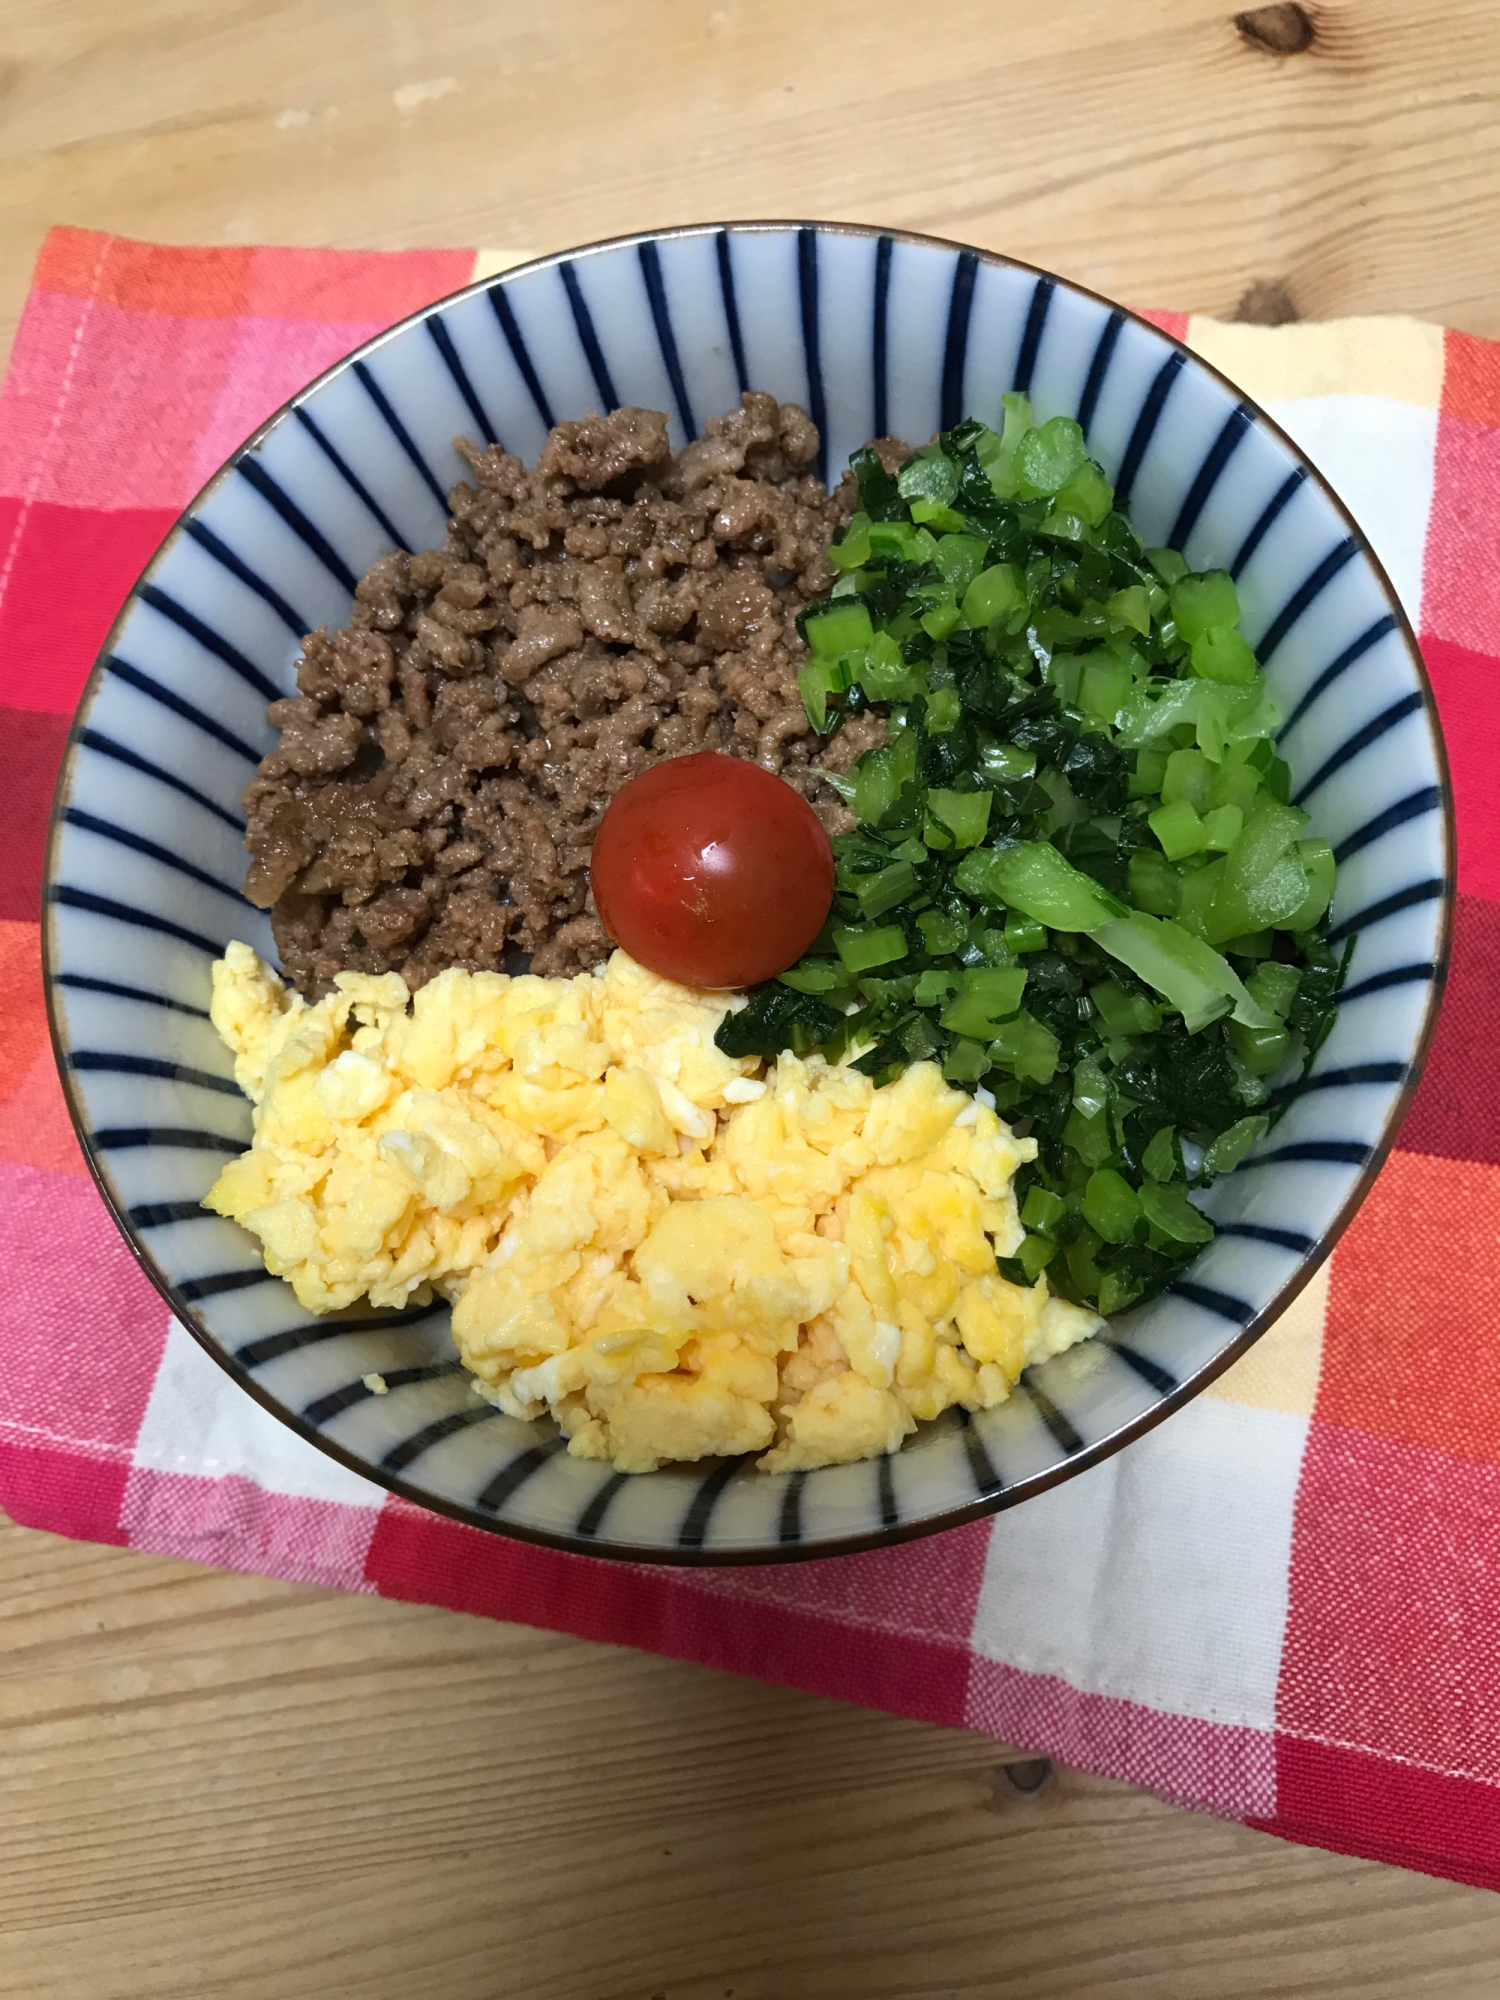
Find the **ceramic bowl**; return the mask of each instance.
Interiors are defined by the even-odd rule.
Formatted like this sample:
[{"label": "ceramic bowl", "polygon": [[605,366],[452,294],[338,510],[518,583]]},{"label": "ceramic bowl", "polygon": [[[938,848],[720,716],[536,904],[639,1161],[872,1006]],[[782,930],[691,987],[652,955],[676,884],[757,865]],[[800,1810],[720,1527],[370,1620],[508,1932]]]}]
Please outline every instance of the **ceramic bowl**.
[{"label": "ceramic bowl", "polygon": [[[1344,507],[1281,431],[1222,377],[1149,323],[1052,275],[973,249],[878,229],[778,223],[686,228],[602,243],[476,283],[370,342],[310,385],[249,440],[186,510],[130,596],[85,690],[59,785],[50,844],[45,931],[53,1032],[73,1117],[100,1187],[137,1256],[176,1312],[244,1390],[327,1453],[409,1499],[487,1529],[601,1556],[725,1564],[819,1556],[913,1536],[1021,1502],[1122,1447],[1192,1396],[1247,1348],[1313,1275],[1369,1186],[1407,1105],[1433,1024],[1448,946],[1453,868],[1450,800],[1438,723],[1417,647],[1391,586]],[[447,1309],[313,1318],[263,1266],[252,1237],[198,1206],[226,1158],[248,1144],[251,1114],[207,1016],[211,962],[234,937],[274,956],[267,919],[242,900],[241,791],[273,739],[265,704],[290,690],[302,634],[346,621],[356,580],[382,551],[442,542],[447,488],[464,473],[452,439],[467,433],[533,458],[553,422],[626,402],[670,411],[677,446],[749,386],[804,404],[821,430],[826,473],[874,434],[920,441],[967,413],[995,421],[1004,390],[1028,390],[1040,414],[1075,415],[1144,538],[1232,572],[1277,706],[1294,793],[1340,862],[1333,936],[1355,942],[1336,1024],[1303,1091],[1256,1152],[1209,1197],[1220,1233],[1165,1296],[1116,1320],[1102,1337],[1026,1374],[1008,1404],[979,1417],[953,1411],[877,1462],[769,1478],[734,1460],[629,1477],[568,1456],[551,1426],[516,1422],[473,1395],[450,1341]]]}]

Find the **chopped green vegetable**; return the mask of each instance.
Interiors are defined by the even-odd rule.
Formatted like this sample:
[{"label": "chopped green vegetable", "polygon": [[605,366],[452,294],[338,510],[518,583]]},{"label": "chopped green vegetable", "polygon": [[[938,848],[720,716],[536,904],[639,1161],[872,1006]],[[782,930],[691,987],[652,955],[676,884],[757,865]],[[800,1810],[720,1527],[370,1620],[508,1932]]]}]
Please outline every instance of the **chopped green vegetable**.
[{"label": "chopped green vegetable", "polygon": [[945,734],[955,728],[963,716],[960,698],[956,690],[946,687],[938,687],[930,694],[927,705],[926,726],[928,733],[934,735]]},{"label": "chopped green vegetable", "polygon": [[1021,1208],[1021,1221],[1028,1230],[1044,1234],[1053,1234],[1069,1212],[1066,1202],[1040,1185],[1034,1185],[1029,1191]]},{"label": "chopped green vegetable", "polygon": [[838,929],[833,934],[835,948],[848,971],[857,974],[905,958],[908,948],[905,934],[899,924],[862,930]]},{"label": "chopped green vegetable", "polygon": [[1175,1133],[1170,1126],[1165,1126],[1156,1133],[1142,1154],[1142,1165],[1147,1176],[1158,1182],[1168,1182],[1182,1172],[1182,1161]]},{"label": "chopped green vegetable", "polygon": [[840,573],[858,569],[868,561],[871,552],[870,533],[871,524],[868,516],[861,512],[854,515],[841,537],[837,539],[828,552],[830,566]]},{"label": "chopped green vegetable", "polygon": [[1087,462],[1087,451],[1082,429],[1073,419],[1058,416],[1028,430],[1022,439],[1014,460],[1023,498],[1056,494],[1069,478]]},{"label": "chopped green vegetable", "polygon": [[908,461],[897,479],[897,491],[906,501],[922,499],[946,506],[957,496],[959,485],[959,471],[957,465],[939,451],[918,453]]},{"label": "chopped green vegetable", "polygon": [[874,636],[869,609],[862,602],[845,600],[834,604],[805,620],[804,632],[810,651],[816,656],[837,656],[869,644]]},{"label": "chopped green vegetable", "polygon": [[1149,1180],[1143,1183],[1139,1191],[1140,1206],[1148,1222],[1174,1242],[1197,1245],[1211,1240],[1215,1233],[1212,1221],[1193,1206],[1183,1186]]},{"label": "chopped green vegetable", "polygon": [[1057,848],[1045,842],[1024,842],[998,849],[988,849],[967,858],[954,874],[956,887],[980,901],[1007,906],[1049,928],[1067,932],[1094,931],[1102,924],[1126,914],[1125,906],[1096,881],[1073,866]]},{"label": "chopped green vegetable", "polygon": [[1140,1198],[1127,1180],[1115,1170],[1105,1167],[1097,1170],[1090,1176],[1083,1194],[1083,1213],[1091,1226],[1105,1242],[1118,1244],[1132,1241],[1142,1210]]},{"label": "chopped green vegetable", "polygon": [[1017,1269],[1012,1281],[1028,1286],[1033,1285],[1057,1253],[1057,1244],[1045,1235],[1027,1234],[1014,1260],[1005,1260],[1014,1263]]},{"label": "chopped green vegetable", "polygon": [[1051,1082],[1061,1058],[1061,1048],[1058,1039],[1041,1021],[1024,1011],[1000,1028],[990,1044],[989,1052],[996,1066],[1019,1079],[1044,1084]]},{"label": "chopped green vegetable", "polygon": [[1205,1180],[1233,1170],[1269,1128],[1270,1120],[1265,1115],[1246,1116],[1215,1138],[1205,1153],[1201,1178]]},{"label": "chopped green vegetable", "polygon": [[1213,629],[1232,630],[1238,625],[1240,610],[1234,584],[1226,571],[1216,570],[1182,577],[1171,584],[1169,595],[1172,618],[1181,637],[1190,644]]},{"label": "chopped green vegetable", "polygon": [[1193,671],[1204,679],[1231,686],[1247,686],[1254,682],[1259,672],[1259,664],[1253,651],[1235,628],[1216,625],[1201,633],[1192,641],[1190,657]]},{"label": "chopped green vegetable", "polygon": [[1038,1150],[1015,1182],[1025,1238],[999,1271],[1111,1313],[1158,1293],[1214,1233],[1187,1193],[1234,1169],[1280,1113],[1329,1028],[1346,961],[1325,942],[1337,871],[1332,850],[1294,807],[1261,668],[1239,629],[1239,597],[1226,571],[1191,572],[1178,551],[1143,548],[1071,417],[1036,423],[1026,396],[1006,395],[1000,430],[966,419],[890,474],[871,449],[853,455],[861,507],[830,553],[835,595],[800,615],[808,652],[798,680],[809,719],[825,735],[868,708],[887,716],[888,739],[832,782],[859,822],[835,840],[836,892],[831,928],[810,954],[724,1019],[717,1041],[735,1055],[818,1049],[883,1081],[925,1058],[961,1088],[983,1086]]},{"label": "chopped green vegetable", "polygon": [[961,1036],[986,1040],[998,1034],[1004,1021],[1018,1011],[1027,977],[1026,969],[977,967],[964,972],[961,991],[939,1018],[941,1026]]},{"label": "chopped green vegetable", "polygon": [[967,584],[962,605],[963,622],[970,627],[987,627],[995,620],[1010,613],[1024,609],[1027,604],[1026,588],[1020,572],[1014,565],[1006,563],[981,571]]},{"label": "chopped green vegetable", "polygon": [[733,1057],[771,1056],[788,1047],[798,1054],[826,1044],[841,1025],[841,1016],[815,996],[799,994],[779,981],[758,988],[744,1008],[727,1013],[716,1034],[717,1047]]},{"label": "chopped green vegetable", "polygon": [[1126,991],[1114,980],[1106,980],[1091,988],[1090,997],[1109,1031],[1116,1036],[1131,1036],[1152,1033],[1160,1024],[1162,1010],[1143,993]]},{"label": "chopped green vegetable", "polygon": [[1208,842],[1205,824],[1189,800],[1182,799],[1172,804],[1161,806],[1148,816],[1148,823],[1170,861],[1178,861],[1202,851]]},{"label": "chopped green vegetable", "polygon": [[984,838],[992,802],[992,794],[987,791],[961,793],[935,787],[927,792],[928,811],[951,838],[944,844],[964,848],[975,847]]},{"label": "chopped green vegetable", "polygon": [[823,994],[841,990],[849,984],[849,974],[838,959],[809,958],[779,974],[779,983],[804,994]]},{"label": "chopped green vegetable", "polygon": [[1013,953],[1020,954],[1045,949],[1048,942],[1046,927],[1029,916],[1013,913],[1006,917],[1003,934],[1006,945]]}]

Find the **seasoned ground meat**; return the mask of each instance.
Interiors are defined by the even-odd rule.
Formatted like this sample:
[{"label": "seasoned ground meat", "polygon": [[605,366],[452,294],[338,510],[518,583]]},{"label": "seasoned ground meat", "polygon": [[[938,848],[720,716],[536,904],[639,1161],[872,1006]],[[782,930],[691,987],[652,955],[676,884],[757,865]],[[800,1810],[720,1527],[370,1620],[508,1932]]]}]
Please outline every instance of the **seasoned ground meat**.
[{"label": "seasoned ground meat", "polygon": [[[707,748],[751,758],[787,778],[837,832],[853,822],[823,771],[844,772],[885,733],[878,717],[860,715],[826,744],[810,732],[796,685],[804,650],[794,617],[833,583],[824,549],[856,503],[850,480],[830,496],[811,471],[819,435],[802,409],[747,392],[741,409],[709,421],[704,436],[673,456],[663,414],[629,407],[554,428],[533,471],[501,449],[459,444],[474,478],[453,489],[448,537],[440,550],[382,556],[359,585],[349,626],[307,636],[294,695],[268,710],[281,737],[246,792],[249,899],[268,909],[285,970],[307,996],[325,994],[336,972],[399,970],[414,991],[441,968],[496,969],[528,954],[533,970],[555,976],[596,965],[610,949],[587,888],[590,846],[603,810],[622,784],[655,761]],[[882,439],[882,455],[897,463],[906,450]]]}]

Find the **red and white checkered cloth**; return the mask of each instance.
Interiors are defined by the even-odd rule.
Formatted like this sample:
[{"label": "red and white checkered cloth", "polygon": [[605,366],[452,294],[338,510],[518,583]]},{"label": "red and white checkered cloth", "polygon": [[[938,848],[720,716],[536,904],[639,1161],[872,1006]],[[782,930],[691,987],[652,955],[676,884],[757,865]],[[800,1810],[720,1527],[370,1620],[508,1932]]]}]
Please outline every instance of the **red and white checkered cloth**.
[{"label": "red and white checkered cloth", "polygon": [[296,387],[382,326],[506,260],[464,252],[361,254],[248,248],[175,250],[61,229],[45,243],[0,406],[0,1271],[0,1500],[20,1523],[305,1581],[426,1601],[657,1650],[913,1716],[963,1725],[1289,1837],[1500,1887],[1500,1083],[1500,791],[1491,778],[1500,725],[1500,347],[1402,319],[1263,330],[1162,318],[1278,415],[1334,480],[1385,561],[1418,627],[1445,717],[1458,797],[1461,887],[1453,977],[1437,1046],[1401,1142],[1329,1268],[1250,1354],[1206,1394],[1122,1455],[997,1519],[885,1552],[779,1569],[671,1573],[560,1555],[478,1533],[395,1500],[307,1446],[239,1392],[168,1315],[106,1216],[69,1129],[43,1023],[37,921],[45,814],[72,707],[115,610],[182,505],[245,435]]}]

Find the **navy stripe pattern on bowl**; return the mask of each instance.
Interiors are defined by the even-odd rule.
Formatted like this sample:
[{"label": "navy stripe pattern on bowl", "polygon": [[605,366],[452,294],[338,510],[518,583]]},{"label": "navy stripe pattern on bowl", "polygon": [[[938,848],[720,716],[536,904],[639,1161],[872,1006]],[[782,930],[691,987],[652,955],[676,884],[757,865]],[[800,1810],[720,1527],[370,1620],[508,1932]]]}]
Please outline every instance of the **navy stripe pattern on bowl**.
[{"label": "navy stripe pattern on bowl", "polygon": [[[169,539],[127,609],[74,731],[48,883],[51,998],[72,1102],[107,1190],[178,1309],[215,1353],[287,1421],[374,1478],[479,1524],[600,1552],[696,1562],[822,1554],[1019,1500],[1118,1444],[1193,1391],[1317,1258],[1384,1144],[1409,1084],[1443,957],[1452,889],[1441,758],[1423,682],[1397,606],[1349,523],[1305,462],[1245,399],[1150,326],[1053,278],[984,254],[885,232],[732,224],[611,244],[521,269],[442,302],[315,384],[234,459]],[[1354,944],[1335,1029],[1268,1140],[1208,1197],[1220,1234],[1167,1296],[1115,1323],[1101,1342],[1029,1370],[1007,1404],[987,1413],[949,1412],[889,1460],[766,1479],[739,1465],[670,1468],[636,1479],[570,1456],[552,1426],[521,1424],[481,1399],[455,1360],[446,1307],[313,1318],[263,1269],[253,1240],[199,1205],[225,1158],[248,1142],[250,1115],[207,1015],[210,962],[234,936],[271,955],[266,919],[243,901],[240,793],[271,739],[264,703],[291,690],[301,634],[346,618],[356,580],[379,554],[439,538],[460,431],[532,456],[552,423],[623,401],[666,408],[680,443],[750,387],[808,404],[832,477],[869,436],[897,428],[914,443],[968,413],[998,422],[1003,391],[1028,390],[1042,415],[1074,414],[1147,536],[1233,571],[1276,705],[1294,790],[1341,861],[1333,935]]]}]

